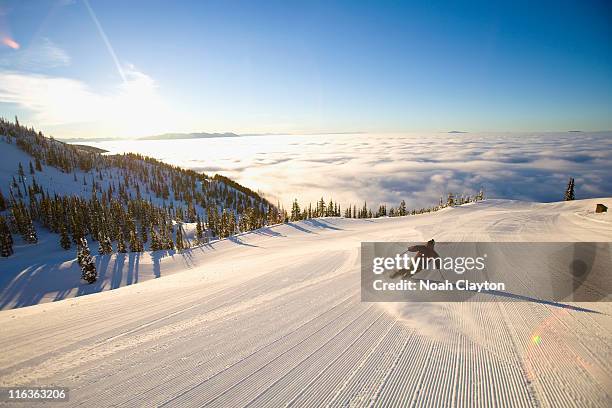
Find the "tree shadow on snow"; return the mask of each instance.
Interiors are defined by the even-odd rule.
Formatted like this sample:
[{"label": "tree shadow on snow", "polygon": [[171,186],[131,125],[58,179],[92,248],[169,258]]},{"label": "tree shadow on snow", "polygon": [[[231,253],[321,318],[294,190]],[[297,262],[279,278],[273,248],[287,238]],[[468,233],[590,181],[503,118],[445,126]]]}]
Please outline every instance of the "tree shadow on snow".
[{"label": "tree shadow on snow", "polygon": [[[81,280],[81,270],[75,261],[52,265],[45,263],[39,263],[31,265],[12,278],[3,283],[4,288],[0,289],[0,309],[25,307],[37,304],[46,299],[57,301],[65,299],[71,296],[81,296],[100,292],[106,289],[116,289],[120,287],[138,283],[141,257],[141,253],[120,253],[113,255],[95,256],[95,262],[98,273],[98,280],[92,284],[88,284]],[[164,256],[166,251],[161,251],[157,254],[153,252],[153,272],[156,278],[161,276],[160,259]]]},{"label": "tree shadow on snow", "polygon": [[155,251],[151,253],[151,257],[153,262],[153,271],[155,278],[160,278],[161,276],[161,263],[160,265],[161,260],[165,255],[166,257],[166,251]]},{"label": "tree shadow on snow", "polygon": [[[75,262],[69,267],[61,268],[62,264],[55,265],[51,266],[44,263],[30,266],[14,277],[0,293],[0,308],[4,309],[10,305],[11,308],[23,307],[38,304],[46,297],[53,297],[53,300],[62,300],[79,287],[80,281],[80,270]],[[42,273],[45,277],[40,277]]]},{"label": "tree shadow on snow", "polygon": [[259,246],[252,244],[245,243],[244,241],[240,240],[240,238],[236,236],[232,236],[228,237],[228,240],[239,245],[241,245],[251,247],[259,247]]},{"label": "tree shadow on snow", "polygon": [[329,223],[319,219],[308,219],[303,221],[305,223],[313,226],[314,227],[325,229],[338,230],[343,230],[343,229],[333,225]]},{"label": "tree shadow on snow", "polygon": [[294,228],[299,231],[310,234],[316,234],[315,232],[302,227],[294,223],[290,222],[284,225],[286,225]]},{"label": "tree shadow on snow", "polygon": [[252,233],[259,235],[275,237],[284,237],[284,235],[276,231],[275,231],[268,227],[265,227],[252,231]]},{"label": "tree shadow on snow", "polygon": [[126,254],[122,253],[117,253],[115,260],[111,282],[111,289],[115,289],[121,286],[123,275],[123,269],[125,262]]},{"label": "tree shadow on snow", "polygon": [[127,276],[127,280],[126,285],[130,285],[138,282],[138,276],[140,256],[140,252],[135,252],[133,253],[129,253],[129,257]]}]

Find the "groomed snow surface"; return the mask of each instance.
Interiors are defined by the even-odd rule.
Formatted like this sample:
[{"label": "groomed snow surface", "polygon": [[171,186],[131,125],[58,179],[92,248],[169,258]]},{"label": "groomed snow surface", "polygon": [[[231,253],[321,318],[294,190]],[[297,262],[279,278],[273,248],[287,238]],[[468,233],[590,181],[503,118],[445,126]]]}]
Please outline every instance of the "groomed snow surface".
[{"label": "groomed snow surface", "polygon": [[[328,218],[276,226],[176,254],[128,254],[97,261],[102,275],[101,290],[128,283],[112,274],[119,262],[127,263],[132,285],[76,298],[77,290],[56,297],[66,299],[0,312],[0,386],[29,385],[55,385],[71,388],[67,406],[207,406],[226,407],[249,406],[552,406],[612,406],[612,303],[579,303],[595,312],[579,311],[536,302],[411,303],[385,304],[360,303],[360,241],[484,241],[612,241],[612,221],[609,214],[594,214],[595,203],[601,202],[612,208],[612,198],[561,203],[541,204],[495,200],[444,210],[434,214],[387,219],[355,220]],[[45,277],[51,266],[30,277],[31,284]],[[29,303],[54,300],[50,292]]]}]

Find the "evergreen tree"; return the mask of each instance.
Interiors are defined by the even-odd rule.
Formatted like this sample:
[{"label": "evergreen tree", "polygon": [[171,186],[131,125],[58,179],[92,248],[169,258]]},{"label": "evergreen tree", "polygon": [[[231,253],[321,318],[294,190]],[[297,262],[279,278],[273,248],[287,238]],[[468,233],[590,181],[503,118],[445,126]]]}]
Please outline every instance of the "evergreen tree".
[{"label": "evergreen tree", "polygon": [[377,214],[376,212],[376,217],[382,217],[387,215],[386,205],[382,204],[384,205],[380,205]]},{"label": "evergreen tree", "polygon": [[7,206],[6,201],[3,195],[1,189],[0,191],[0,212],[1,212],[7,209]]},{"label": "evergreen tree", "polygon": [[175,248],[174,243],[173,236],[172,238],[173,232],[173,227],[171,223],[171,221],[166,230],[164,238],[165,244],[165,249],[168,250],[172,250]]},{"label": "evergreen tree", "polygon": [[176,238],[176,249],[177,251],[181,251],[186,248],[185,247],[185,243],[183,239],[183,236],[182,229],[181,225],[177,225]]},{"label": "evergreen tree", "polygon": [[99,254],[101,255],[105,255],[110,254],[113,252],[112,243],[110,239],[106,233],[102,233],[99,238]]},{"label": "evergreen tree", "polygon": [[330,199],[330,201],[327,207],[326,216],[334,216],[334,209],[335,209],[334,205],[333,200]]},{"label": "evergreen tree", "polygon": [[95,282],[97,279],[97,273],[95,265],[89,249],[88,244],[86,238],[81,238],[78,245],[78,254],[77,256],[78,262],[81,268],[81,278],[90,284]]},{"label": "evergreen tree", "polygon": [[481,189],[478,194],[476,198],[477,201],[480,201],[485,199],[485,194],[484,189]]},{"label": "evergreen tree", "polygon": [[325,203],[323,198],[322,196],[319,202],[318,201],[316,212],[317,212],[316,216],[318,217],[322,217],[325,216],[325,212],[326,208]]},{"label": "evergreen tree", "polygon": [[267,225],[273,225],[277,223],[278,221],[278,213],[272,205],[268,205],[267,215],[267,219],[266,221]]},{"label": "evergreen tree", "polygon": [[117,252],[120,253],[127,253],[127,249],[125,239],[124,233],[123,235],[122,231],[119,235],[117,242]]},{"label": "evergreen tree", "polygon": [[236,219],[233,213],[228,210],[224,210],[227,214],[227,236],[230,236],[236,233],[237,227]]},{"label": "evergreen tree", "polygon": [[294,199],[292,206],[291,215],[291,221],[296,221],[300,220],[301,216],[300,207],[298,202],[297,199]]},{"label": "evergreen tree", "polygon": [[0,216],[0,256],[7,257],[13,254],[13,242],[10,230],[8,226],[4,217]]},{"label": "evergreen tree", "polygon": [[403,216],[407,215],[407,212],[405,200],[402,200],[398,208],[397,213],[398,216]]},{"label": "evergreen tree", "polygon": [[202,243],[203,234],[203,230],[201,222],[199,215],[198,215],[196,220],[196,235],[197,243],[200,244]]},{"label": "evergreen tree", "polygon": [[32,244],[36,244],[38,241],[36,230],[32,221],[31,218],[28,217],[26,221],[27,222],[26,227],[26,231],[24,235],[24,239],[27,243]]},{"label": "evergreen tree", "polygon": [[130,252],[142,252],[143,250],[143,245],[138,235],[133,229],[131,232],[130,230],[130,239],[129,243],[130,247]]},{"label": "evergreen tree", "polygon": [[157,251],[163,249],[161,243],[160,238],[156,231],[153,228],[150,233],[151,237],[151,241],[150,248],[152,251]]},{"label": "evergreen tree", "polygon": [[65,250],[66,250],[70,249],[71,245],[71,241],[68,234],[66,226],[63,223],[61,231],[60,244],[60,246]]},{"label": "evergreen tree", "polygon": [[13,254],[13,248],[11,243],[7,236],[7,233],[4,233],[0,234],[0,256],[5,257],[7,257]]},{"label": "evergreen tree", "polygon": [[449,193],[448,195],[447,202],[447,206],[451,207],[455,205],[455,197],[453,193]]},{"label": "evergreen tree", "polygon": [[140,233],[141,241],[143,244],[147,242],[148,241],[147,228],[144,222],[141,222],[140,229]]},{"label": "evergreen tree", "polygon": [[566,201],[571,201],[575,199],[574,188],[574,178],[569,178],[568,184],[565,192],[564,199]]}]

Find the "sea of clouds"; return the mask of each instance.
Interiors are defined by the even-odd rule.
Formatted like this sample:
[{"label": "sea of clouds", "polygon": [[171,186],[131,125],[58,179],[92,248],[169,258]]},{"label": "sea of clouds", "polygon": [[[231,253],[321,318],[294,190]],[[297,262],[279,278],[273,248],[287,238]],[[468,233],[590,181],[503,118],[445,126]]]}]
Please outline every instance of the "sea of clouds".
[{"label": "sea of clouds", "polygon": [[370,207],[385,203],[396,206],[403,198],[411,209],[431,205],[450,192],[458,194],[473,194],[483,187],[488,197],[546,202],[562,200],[569,176],[576,179],[576,198],[612,196],[612,133],[480,134],[386,134],[278,135],[186,140],[101,142],[94,144],[114,152],[134,151],[155,157],[161,160],[210,174],[221,173],[288,206],[295,197],[302,203],[314,202],[322,196],[339,201],[344,206],[350,203],[359,205],[366,201]]}]

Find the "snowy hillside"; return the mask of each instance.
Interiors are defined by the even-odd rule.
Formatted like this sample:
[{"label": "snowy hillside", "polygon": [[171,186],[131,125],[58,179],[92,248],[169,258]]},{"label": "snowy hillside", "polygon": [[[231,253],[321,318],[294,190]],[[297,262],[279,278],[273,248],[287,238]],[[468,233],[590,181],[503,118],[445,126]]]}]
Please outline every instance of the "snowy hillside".
[{"label": "snowy hillside", "polygon": [[[97,294],[72,298],[80,290],[67,284],[66,275],[77,273],[70,262],[53,264],[47,259],[38,277],[35,268],[23,272],[2,296],[4,308],[66,298],[62,301],[0,312],[0,385],[57,384],[71,388],[69,406],[300,406],[608,406],[612,405],[612,307],[610,302],[581,303],[582,311],[536,302],[413,303],[383,304],[360,302],[359,246],[362,241],[481,241],[612,241],[612,221],[609,215],[593,213],[596,202],[612,206],[612,198],[546,204],[491,200],[423,215],[367,220],[325,218],[273,226],[159,258],[155,253],[109,255],[96,259],[102,273]],[[30,287],[35,278],[56,283],[55,288]],[[142,282],[110,291],[105,290],[135,282]]]},{"label": "snowy hillside", "polygon": [[[33,280],[32,286],[48,284],[37,279],[43,271],[76,258],[76,246],[86,239],[94,252],[104,255],[129,252],[132,258],[144,250],[164,249],[169,252],[193,245],[196,240],[202,243],[277,222],[280,215],[277,209],[257,193],[219,174],[212,177],[165,164],[150,158],[133,154],[117,155],[102,155],[88,147],[73,146],[47,138],[33,130],[0,119],[0,256],[0,289],[4,293],[12,283]],[[63,273],[54,280],[54,287],[61,288],[67,275]],[[28,305],[40,301],[36,298],[18,301],[17,305]],[[78,276],[72,287],[78,286]],[[85,291],[98,290],[90,287]],[[3,301],[0,307],[7,307]]]}]

